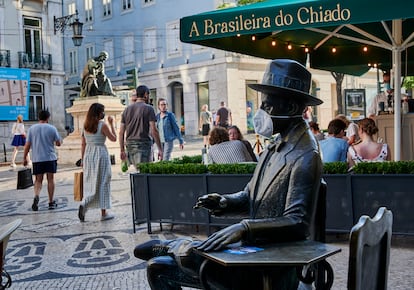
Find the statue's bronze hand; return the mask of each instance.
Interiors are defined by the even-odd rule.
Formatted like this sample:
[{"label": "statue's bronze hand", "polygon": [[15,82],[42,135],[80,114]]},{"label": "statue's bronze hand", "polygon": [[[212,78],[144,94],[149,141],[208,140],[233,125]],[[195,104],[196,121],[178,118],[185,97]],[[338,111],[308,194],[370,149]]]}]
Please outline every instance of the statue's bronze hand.
[{"label": "statue's bronze hand", "polygon": [[226,246],[233,243],[239,242],[242,238],[247,229],[241,223],[236,223],[225,228],[213,234],[206,240],[201,243],[197,248],[198,249],[204,251],[216,251],[222,249]]},{"label": "statue's bronze hand", "polygon": [[211,193],[213,194],[202,195],[204,196],[199,197],[194,207],[193,206],[194,209],[205,208],[209,210],[218,210],[223,208],[223,204],[225,203],[225,198],[221,196],[222,195],[215,193]]}]

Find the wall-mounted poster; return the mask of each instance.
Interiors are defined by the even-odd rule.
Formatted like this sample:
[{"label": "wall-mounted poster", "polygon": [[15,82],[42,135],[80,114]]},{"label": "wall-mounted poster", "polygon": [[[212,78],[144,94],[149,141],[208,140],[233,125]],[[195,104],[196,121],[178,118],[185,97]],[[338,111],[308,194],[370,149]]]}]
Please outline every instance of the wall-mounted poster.
[{"label": "wall-mounted poster", "polygon": [[347,117],[351,120],[359,120],[365,118],[366,114],[366,104],[365,89],[346,89],[344,90],[345,100],[345,113]]},{"label": "wall-mounted poster", "polygon": [[0,67],[0,120],[16,120],[17,115],[22,115],[25,121],[28,117],[28,98],[30,90],[30,69],[21,69]]}]

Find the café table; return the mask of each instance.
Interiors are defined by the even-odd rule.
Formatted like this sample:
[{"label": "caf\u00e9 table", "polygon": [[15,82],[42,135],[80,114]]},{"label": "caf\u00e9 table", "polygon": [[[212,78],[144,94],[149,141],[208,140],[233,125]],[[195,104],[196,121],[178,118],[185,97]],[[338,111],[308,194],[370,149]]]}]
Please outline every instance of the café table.
[{"label": "caf\u00e9 table", "polygon": [[[297,273],[300,274],[303,267],[308,267],[323,262],[325,268],[331,266],[326,262],[326,258],[340,252],[340,248],[324,243],[308,240],[285,243],[281,243],[257,246],[261,250],[242,254],[236,254],[225,251],[205,252],[195,249],[196,253],[206,258],[203,263],[200,269],[200,276],[203,284],[205,284],[205,289],[209,289],[204,280],[205,276],[204,270],[207,263],[214,262],[226,267],[254,267],[254,270],[260,269],[263,280],[263,290],[268,290],[272,289],[272,278],[268,269],[276,267],[292,266],[297,268]],[[332,279],[325,284],[333,285],[333,271],[332,274],[328,279]],[[234,251],[240,248],[233,248]],[[318,284],[315,289],[319,289]],[[252,249],[248,247],[247,250]]]}]

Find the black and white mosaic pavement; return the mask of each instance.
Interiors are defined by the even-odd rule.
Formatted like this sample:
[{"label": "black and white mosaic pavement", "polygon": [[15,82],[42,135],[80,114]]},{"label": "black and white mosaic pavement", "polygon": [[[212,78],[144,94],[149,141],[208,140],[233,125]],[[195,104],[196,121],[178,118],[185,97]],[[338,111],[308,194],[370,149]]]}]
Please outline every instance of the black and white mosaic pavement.
[{"label": "black and white mosaic pavement", "polygon": [[[152,238],[171,239],[183,235],[203,238],[204,230],[197,231],[189,226],[174,226],[174,231],[168,231],[169,226],[164,227],[164,231],[159,231],[158,224],[153,224],[153,235],[147,234],[146,224],[138,225],[135,233],[133,233],[131,200],[128,174],[122,174],[119,165],[114,165],[111,185],[113,206],[110,211],[116,215],[114,220],[100,221],[100,209],[88,209],[85,222],[81,223],[77,216],[78,202],[73,201],[73,174],[80,168],[72,167],[59,167],[55,180],[56,185],[55,196],[58,206],[55,210],[48,210],[48,202],[45,181],[40,197],[39,209],[36,213],[31,210],[33,199],[33,187],[16,191],[16,172],[0,166],[0,224],[6,224],[18,218],[22,219],[22,224],[12,235],[7,248],[5,268],[11,275],[13,282],[10,290],[40,289],[55,290],[59,289],[83,290],[88,289],[121,290],[128,289],[150,290],[146,278],[146,262],[133,257],[133,250],[136,245]],[[392,247],[391,254],[388,289],[399,290],[413,289],[414,247],[403,248]],[[330,258],[330,262],[333,267],[335,277],[333,289],[346,289],[348,261],[347,243],[337,243],[342,249],[341,253]]]},{"label": "black and white mosaic pavement", "polygon": [[89,209],[86,215],[86,222],[82,223],[78,220],[77,213],[79,203],[73,200],[73,172],[79,169],[58,171],[55,180],[56,186],[55,197],[58,207],[52,210],[48,209],[47,187],[44,181],[39,203],[39,210],[35,212],[30,208],[33,202],[33,187],[21,190],[16,190],[16,172],[0,168],[0,180],[2,185],[0,189],[0,216],[1,224],[5,224],[19,218],[23,220],[22,224],[12,235],[7,247],[5,268],[12,278],[12,289],[149,289],[146,280],[146,262],[133,257],[133,250],[136,244],[152,238],[172,239],[180,234],[164,231],[151,236],[146,233],[146,225],[137,226],[137,233],[132,233],[132,210],[130,202],[129,176],[124,174],[113,174],[112,183],[112,207],[110,211],[116,215],[115,219],[106,221],[100,221],[100,209]]}]

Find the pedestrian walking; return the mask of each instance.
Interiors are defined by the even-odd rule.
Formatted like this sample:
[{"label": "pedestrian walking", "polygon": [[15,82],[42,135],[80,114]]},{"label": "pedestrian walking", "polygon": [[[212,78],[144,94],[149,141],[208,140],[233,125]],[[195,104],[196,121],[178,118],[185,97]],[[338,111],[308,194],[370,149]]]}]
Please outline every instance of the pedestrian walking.
[{"label": "pedestrian walking", "polygon": [[216,126],[218,126],[223,127],[227,129],[231,124],[232,126],[232,114],[230,109],[226,107],[226,103],[223,101],[220,102],[220,107],[217,111],[216,116]]},{"label": "pedestrian walking", "polygon": [[78,216],[81,222],[84,222],[86,212],[89,207],[99,207],[101,210],[101,221],[106,220],[113,219],[115,216],[106,211],[111,208],[111,179],[112,175],[110,157],[105,142],[107,137],[111,141],[115,142],[117,138],[113,123],[114,121],[110,115],[107,118],[109,125],[104,122],[105,114],[104,105],[97,103],[93,103],[89,109],[84,124],[82,136],[82,141],[81,152],[83,168],[83,199],[78,211]]},{"label": "pedestrian walking", "polygon": [[184,141],[177,123],[174,113],[168,111],[168,104],[166,99],[160,98],[158,101],[158,108],[160,112],[156,115],[157,121],[156,125],[159,132],[160,137],[160,141],[163,149],[163,156],[162,160],[168,161],[171,157],[171,154],[173,150],[174,140],[178,139],[180,151],[184,149]]},{"label": "pedestrian walking", "polygon": [[154,141],[158,149],[158,159],[162,161],[163,153],[158,130],[156,126],[156,117],[154,109],[152,106],[146,103],[150,94],[148,87],[141,85],[136,88],[136,101],[128,106],[124,111],[122,115],[119,134],[120,154],[121,161],[128,159],[129,164],[131,164],[138,170],[137,165],[140,163],[153,162],[152,147]]},{"label": "pedestrian walking", "polygon": [[27,166],[30,160],[28,156],[30,149],[32,152],[32,165],[33,175],[35,175],[34,192],[34,200],[32,206],[33,211],[38,211],[39,196],[41,191],[44,174],[46,174],[47,180],[47,185],[49,204],[48,208],[51,210],[56,208],[57,204],[54,198],[55,185],[54,176],[57,170],[57,155],[55,149],[55,145],[60,147],[62,143],[62,139],[55,126],[49,124],[50,113],[46,110],[41,110],[38,115],[39,122],[29,128],[24,151],[23,165]]},{"label": "pedestrian walking", "polygon": [[[11,145],[14,146],[13,154],[12,157],[11,166],[12,168],[16,168],[16,164],[15,162],[20,146],[24,147],[26,143],[26,136],[25,129],[23,121],[23,117],[22,115],[18,115],[16,121],[13,125],[12,130],[13,137]],[[31,165],[30,155],[27,155],[28,161],[28,166],[32,166]]]},{"label": "pedestrian walking", "polygon": [[200,116],[200,128],[203,138],[204,147],[208,146],[209,142],[208,141],[210,130],[212,126],[213,117],[212,113],[208,110],[208,105],[206,104],[204,104],[201,109]]}]

